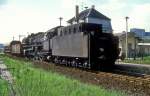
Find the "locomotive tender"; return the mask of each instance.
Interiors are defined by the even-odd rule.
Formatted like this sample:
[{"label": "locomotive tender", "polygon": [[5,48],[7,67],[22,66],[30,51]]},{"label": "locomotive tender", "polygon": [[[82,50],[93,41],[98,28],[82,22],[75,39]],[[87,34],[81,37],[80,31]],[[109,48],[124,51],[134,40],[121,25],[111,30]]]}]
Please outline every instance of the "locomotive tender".
[{"label": "locomotive tender", "polygon": [[5,47],[5,53],[9,53],[13,55],[20,56],[21,56],[22,52],[22,45],[20,41],[12,41],[9,46]]}]

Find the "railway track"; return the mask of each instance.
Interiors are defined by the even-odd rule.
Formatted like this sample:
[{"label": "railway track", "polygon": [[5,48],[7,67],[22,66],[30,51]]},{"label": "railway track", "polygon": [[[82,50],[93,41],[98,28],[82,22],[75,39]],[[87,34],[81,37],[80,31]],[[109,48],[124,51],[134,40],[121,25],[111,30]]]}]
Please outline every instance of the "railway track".
[{"label": "railway track", "polygon": [[78,79],[84,82],[91,83],[97,85],[103,86],[109,89],[111,88],[114,89],[114,88],[117,89],[122,90],[130,94],[131,93],[132,95],[130,96],[150,96],[150,75],[144,74],[133,72],[128,72],[124,70],[125,71],[115,69],[114,71],[104,72],[100,71],[96,71],[86,70],[88,69],[81,70],[81,68],[75,68],[63,66],[56,66],[55,64],[51,64],[46,62],[40,62],[36,61],[35,63],[34,61],[34,65],[38,67],[57,72],[61,74],[68,75],[76,79]]},{"label": "railway track", "polygon": [[[81,67],[76,67],[77,69],[82,70],[93,73],[98,74],[99,72],[103,72],[115,74],[128,76],[139,77],[150,77],[150,73],[149,75],[150,69],[149,72],[148,71],[145,73],[142,71],[140,71],[145,69],[143,69],[139,70],[141,69],[137,70],[137,67],[133,67],[133,65],[130,69],[130,66],[124,66],[118,65],[120,66],[116,65],[115,64],[114,69],[101,71],[94,71],[89,69],[85,69]],[[66,67],[67,66],[61,65],[58,66],[62,66]],[[71,67],[70,65],[69,67]]]},{"label": "railway track", "polygon": [[150,66],[143,66],[139,65],[135,64],[137,65],[131,64],[116,64],[114,69],[113,72],[119,74],[127,75],[136,77],[140,77],[144,78],[145,77],[149,77],[150,79]]},{"label": "railway track", "polygon": [[123,71],[118,69],[114,69],[113,72],[114,73],[119,74],[132,76],[137,77],[144,77],[149,75],[145,74],[134,72]]}]

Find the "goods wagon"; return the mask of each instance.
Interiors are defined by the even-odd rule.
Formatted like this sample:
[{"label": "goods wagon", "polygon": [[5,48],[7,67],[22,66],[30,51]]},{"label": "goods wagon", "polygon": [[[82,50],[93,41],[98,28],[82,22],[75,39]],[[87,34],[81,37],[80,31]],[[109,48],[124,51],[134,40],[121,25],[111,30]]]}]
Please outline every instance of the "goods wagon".
[{"label": "goods wagon", "polygon": [[20,41],[12,41],[10,44],[10,53],[14,55],[21,55],[22,53],[22,45]]}]

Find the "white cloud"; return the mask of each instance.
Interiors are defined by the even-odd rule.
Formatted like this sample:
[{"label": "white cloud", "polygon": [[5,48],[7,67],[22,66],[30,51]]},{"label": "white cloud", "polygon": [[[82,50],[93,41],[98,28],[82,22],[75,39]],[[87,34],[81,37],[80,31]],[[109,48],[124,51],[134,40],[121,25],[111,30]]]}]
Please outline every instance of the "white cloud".
[{"label": "white cloud", "polygon": [[147,30],[145,31],[150,31],[150,2],[149,4],[137,5],[136,5],[132,11],[131,10],[129,17],[130,15],[130,23],[132,27],[134,27],[143,28]]},{"label": "white cloud", "polygon": [[26,8],[17,8],[19,7],[12,5],[10,5],[5,8],[5,9],[0,11],[0,27],[1,25],[0,32],[0,42],[7,42],[11,41],[13,36],[15,36],[15,39],[18,39],[18,35],[20,34],[23,35],[27,35],[27,32],[36,32],[43,31],[41,32],[48,30],[48,29],[58,25],[60,23],[56,22],[57,20],[56,16],[49,16],[51,15],[44,12],[39,12],[39,10],[35,10]]},{"label": "white cloud", "polygon": [[112,26],[114,30],[114,32],[121,32],[125,30],[125,17],[128,16],[130,17],[129,22],[129,28],[133,28],[134,27],[139,28],[143,28],[147,30],[148,31],[150,31],[150,22],[149,24],[150,18],[149,19],[150,15],[150,3],[140,4],[142,5],[138,4],[131,4],[131,3],[119,0],[108,0],[107,3],[101,5],[97,5],[97,9],[105,15],[111,18],[112,22]]}]

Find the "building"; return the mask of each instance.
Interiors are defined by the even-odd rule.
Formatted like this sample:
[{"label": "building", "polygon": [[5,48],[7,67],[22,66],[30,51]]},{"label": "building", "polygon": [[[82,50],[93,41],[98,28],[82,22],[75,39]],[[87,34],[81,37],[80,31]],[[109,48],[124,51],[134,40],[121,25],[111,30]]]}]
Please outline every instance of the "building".
[{"label": "building", "polygon": [[145,29],[133,28],[129,30],[131,31],[129,32],[131,32],[135,33],[137,37],[140,37],[143,41],[147,41],[147,39],[149,43],[150,39],[150,32],[145,32]]},{"label": "building", "polygon": [[145,34],[145,29],[132,28],[131,27],[130,32],[135,33],[135,35],[141,38],[143,38]]},{"label": "building", "polygon": [[141,56],[146,56],[150,55],[150,32],[145,32],[145,29],[133,28],[130,30],[130,32],[134,32],[140,39],[141,37],[141,41],[139,42],[138,43],[139,51],[140,53],[139,54],[143,55]]},{"label": "building", "polygon": [[0,44],[0,53],[3,53],[4,51],[4,45],[2,44]]},{"label": "building", "polygon": [[150,43],[138,43],[139,49],[140,54],[143,56],[150,56]]},{"label": "building", "polygon": [[[133,28],[129,30],[131,31],[127,33],[128,45],[127,43],[128,49],[128,58],[138,57],[145,56],[150,56],[150,32],[145,32],[145,29]],[[119,37],[119,45],[122,50],[121,53],[125,55],[126,51],[126,32],[123,32],[121,33],[114,34]]]},{"label": "building", "polygon": [[[127,43],[128,47],[128,58],[131,58],[137,56],[139,52],[139,50],[138,41],[139,43],[141,39],[140,38],[136,36],[136,34],[132,32],[128,32],[127,34],[128,40],[128,45]],[[119,37],[119,46],[121,49],[121,55],[124,55],[125,57],[126,49],[126,33],[124,32],[120,33],[114,34]]]},{"label": "building", "polygon": [[144,42],[149,42],[150,44],[150,32],[145,32],[144,37]]},{"label": "building", "polygon": [[91,23],[102,24],[103,32],[110,33],[112,32],[111,19],[101,13],[96,10],[94,6],[92,6],[92,8],[87,9],[79,13],[78,10],[79,9],[77,5],[76,7],[76,16],[67,21],[69,25],[70,24],[73,24],[85,22],[86,23]]}]

